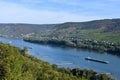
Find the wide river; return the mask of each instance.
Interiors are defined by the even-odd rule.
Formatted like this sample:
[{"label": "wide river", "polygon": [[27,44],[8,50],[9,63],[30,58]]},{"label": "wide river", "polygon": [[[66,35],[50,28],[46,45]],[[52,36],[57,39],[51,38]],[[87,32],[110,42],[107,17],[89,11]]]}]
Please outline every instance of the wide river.
[{"label": "wide river", "polygon": [[[93,69],[97,72],[102,73],[110,73],[110,75],[118,79],[119,80],[120,80],[120,57],[115,56],[105,53],[107,54],[103,54],[96,52],[86,51],[79,49],[77,49],[73,48],[75,49],[66,48],[54,47],[46,45],[35,44],[33,43],[26,42],[21,39],[11,39],[0,37],[0,42],[12,44],[13,45],[19,47],[23,49],[25,47],[29,47],[29,53],[34,56],[44,61],[50,62],[52,64],[57,64],[59,68],[60,67],[67,67],[74,68],[78,67],[84,69],[84,68]],[[85,57],[90,57],[95,58],[101,60],[109,61],[109,64],[105,64],[91,61],[87,61],[86,62]]]}]

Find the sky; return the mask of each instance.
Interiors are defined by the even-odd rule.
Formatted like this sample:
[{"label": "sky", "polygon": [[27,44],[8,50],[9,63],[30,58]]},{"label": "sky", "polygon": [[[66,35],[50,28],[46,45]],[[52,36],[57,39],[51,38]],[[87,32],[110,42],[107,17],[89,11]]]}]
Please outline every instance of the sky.
[{"label": "sky", "polygon": [[80,22],[93,20],[104,19],[120,18],[120,0],[0,0],[0,23],[24,23],[41,24],[53,24],[57,23],[72,22]]}]

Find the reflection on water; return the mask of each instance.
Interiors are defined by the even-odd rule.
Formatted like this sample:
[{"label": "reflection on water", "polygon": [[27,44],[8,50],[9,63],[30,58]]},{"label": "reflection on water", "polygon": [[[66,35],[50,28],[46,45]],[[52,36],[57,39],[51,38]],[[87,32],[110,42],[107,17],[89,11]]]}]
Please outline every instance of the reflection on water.
[{"label": "reflection on water", "polygon": [[[62,48],[54,46],[42,45],[36,44],[25,42],[22,40],[16,39],[12,39],[0,38],[0,42],[1,41],[5,43],[8,43],[21,48],[28,47],[29,53],[34,56],[35,56],[40,59],[51,63],[52,64],[57,64],[59,68],[60,67],[67,67],[74,68],[78,67],[83,68],[93,69],[98,72],[103,73],[109,73],[113,76],[117,78],[119,79],[117,80],[120,80],[120,75],[119,77],[120,71],[120,59],[119,57],[107,54],[103,54],[91,51],[84,50],[82,49],[68,48],[62,47]],[[87,61],[86,62],[85,57],[89,57],[87,56],[101,60],[108,61],[109,61],[109,64],[104,64],[95,62]]]}]

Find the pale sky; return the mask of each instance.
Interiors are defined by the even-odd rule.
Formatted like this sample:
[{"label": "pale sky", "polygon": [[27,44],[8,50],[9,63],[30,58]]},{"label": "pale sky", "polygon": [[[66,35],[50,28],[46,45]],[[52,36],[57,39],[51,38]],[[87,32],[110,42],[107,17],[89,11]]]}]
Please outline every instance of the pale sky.
[{"label": "pale sky", "polygon": [[93,20],[102,19],[120,18],[120,0],[0,0],[0,23],[24,23],[41,24],[51,24],[55,23],[72,22],[80,22]]}]

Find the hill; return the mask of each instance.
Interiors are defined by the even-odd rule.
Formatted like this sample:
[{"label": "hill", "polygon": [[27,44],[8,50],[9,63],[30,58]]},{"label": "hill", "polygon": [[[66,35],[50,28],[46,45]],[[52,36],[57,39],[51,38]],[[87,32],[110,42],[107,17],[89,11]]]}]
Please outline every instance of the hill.
[{"label": "hill", "polygon": [[68,68],[64,69],[66,68],[57,68],[57,65],[53,64],[52,66],[50,63],[42,61],[36,58],[29,55],[27,51],[27,48],[25,48],[22,50],[16,47],[12,46],[8,44],[6,44],[0,43],[0,80],[115,80],[106,74],[98,74],[92,70],[88,70],[86,69],[82,70],[79,68],[72,69]]},{"label": "hill", "polygon": [[0,24],[0,34],[1,36],[10,37],[20,37],[18,38],[27,37],[34,37],[38,38],[42,37],[49,38],[68,39],[72,38],[79,39],[79,38],[86,39],[101,40],[112,42],[120,42],[120,19],[106,19],[102,20],[97,20],[85,22],[70,22],[59,24],[46,24],[42,25],[36,24]]},{"label": "hill", "polygon": [[57,25],[56,31],[55,29],[53,32],[53,33],[50,34],[52,35],[59,38],[75,38],[79,39],[77,38],[88,39],[99,40],[103,40],[113,42],[120,42],[120,19],[107,19],[103,20],[98,20],[86,22],[70,22]]},{"label": "hill", "polygon": [[0,35],[6,37],[20,38],[24,37],[33,36],[40,37],[37,35],[40,35],[42,33],[51,31],[54,27],[56,25],[52,24],[45,24],[41,25],[35,24],[21,24],[17,23],[19,24],[15,23],[17,24],[0,24]]}]

